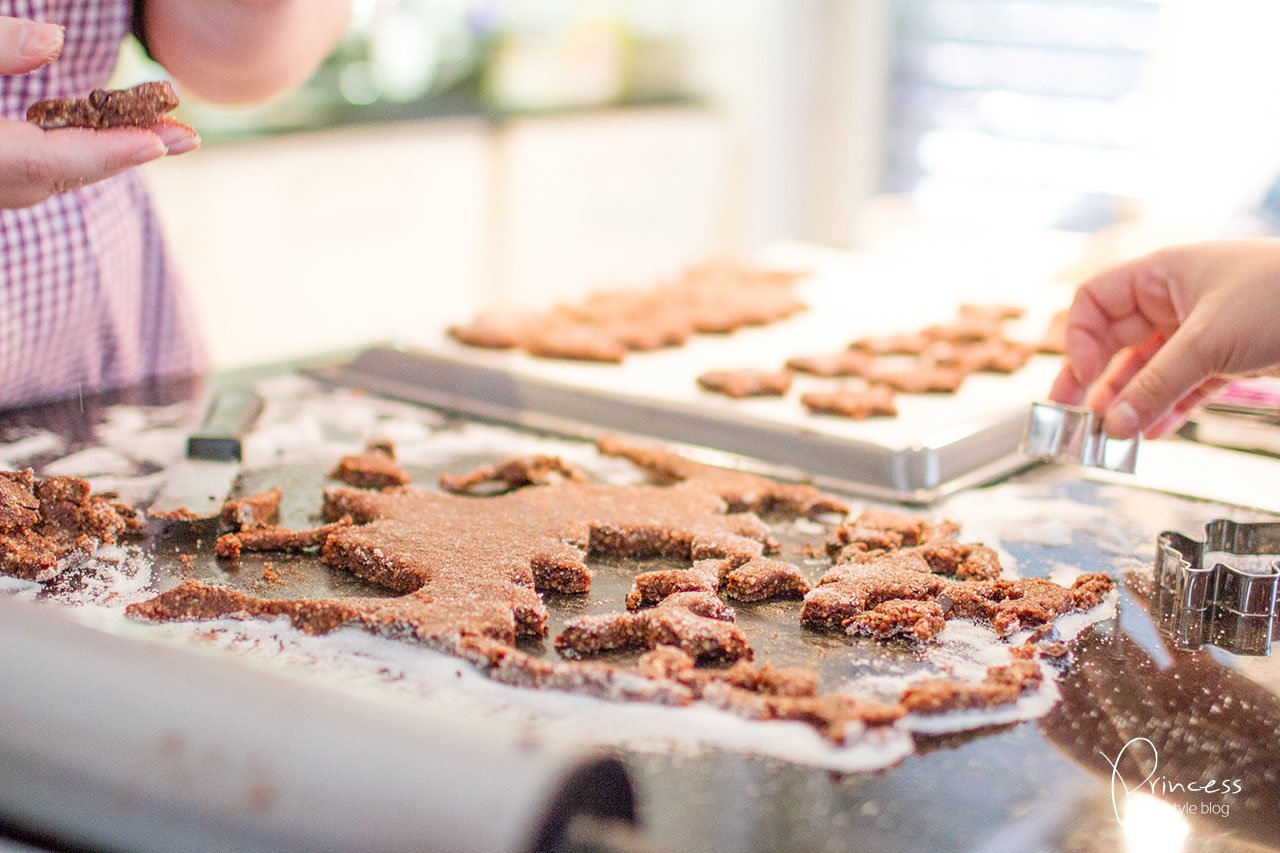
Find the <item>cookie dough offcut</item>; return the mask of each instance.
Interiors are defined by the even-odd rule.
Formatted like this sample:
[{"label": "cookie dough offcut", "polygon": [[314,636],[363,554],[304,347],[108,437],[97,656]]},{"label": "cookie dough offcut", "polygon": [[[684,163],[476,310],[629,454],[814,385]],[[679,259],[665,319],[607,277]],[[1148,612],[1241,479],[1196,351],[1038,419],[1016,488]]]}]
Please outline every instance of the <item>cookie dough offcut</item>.
[{"label": "cookie dough offcut", "polygon": [[140,534],[142,526],[133,510],[117,500],[92,493],[89,482],[75,477],[59,476],[37,479],[30,468],[22,471],[0,471],[0,574],[40,582],[52,580],[69,566],[65,559],[75,555],[88,556],[99,546],[115,544],[121,537]]},{"label": "cookie dough offcut", "polygon": [[152,81],[124,90],[94,90],[85,98],[38,101],[27,109],[27,121],[47,130],[73,127],[78,128],[101,129],[120,127],[149,127],[168,120],[164,116],[179,105],[177,94],[167,81]]}]

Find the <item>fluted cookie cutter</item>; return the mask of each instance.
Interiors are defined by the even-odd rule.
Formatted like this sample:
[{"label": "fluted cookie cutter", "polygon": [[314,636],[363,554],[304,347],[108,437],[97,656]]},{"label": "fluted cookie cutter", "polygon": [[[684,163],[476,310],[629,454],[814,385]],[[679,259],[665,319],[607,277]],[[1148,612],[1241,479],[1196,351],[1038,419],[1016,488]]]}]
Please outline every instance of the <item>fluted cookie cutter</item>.
[{"label": "fluted cookie cutter", "polygon": [[1140,438],[1118,439],[1107,436],[1102,429],[1102,417],[1085,408],[1042,402],[1032,403],[1021,446],[1023,452],[1033,458],[1050,461],[1065,461],[1085,466],[1127,473],[1134,473]]},{"label": "fluted cookie cutter", "polygon": [[1276,617],[1277,589],[1280,584],[1280,522],[1241,523],[1220,519],[1207,523],[1203,542],[1171,530],[1159,534],[1154,569],[1155,586],[1151,605],[1161,627],[1180,649],[1194,650],[1210,644],[1240,655],[1267,655],[1280,630],[1280,621]]}]

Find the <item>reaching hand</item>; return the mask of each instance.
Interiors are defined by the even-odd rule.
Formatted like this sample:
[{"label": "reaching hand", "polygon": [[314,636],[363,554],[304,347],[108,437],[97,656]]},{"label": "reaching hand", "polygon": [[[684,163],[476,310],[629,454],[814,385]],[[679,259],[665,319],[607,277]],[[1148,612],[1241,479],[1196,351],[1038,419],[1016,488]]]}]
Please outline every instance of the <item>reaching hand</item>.
[{"label": "reaching hand", "polygon": [[[55,194],[65,192],[112,176],[134,166],[171,154],[180,154],[197,148],[200,140],[188,127],[172,121],[148,129],[116,128],[105,130],[67,129],[45,131],[24,121],[0,118],[0,208],[19,208],[36,204]],[[0,75],[26,74],[50,63],[62,52],[63,30],[58,25],[0,16]]]},{"label": "reaching hand", "polygon": [[1231,378],[1280,366],[1280,240],[1239,240],[1170,247],[1103,272],[1080,286],[1068,315],[1066,360],[1049,396],[1058,403],[1084,404],[1094,411],[1105,412],[1104,430],[1116,438],[1165,435],[1181,425],[1192,409]]}]

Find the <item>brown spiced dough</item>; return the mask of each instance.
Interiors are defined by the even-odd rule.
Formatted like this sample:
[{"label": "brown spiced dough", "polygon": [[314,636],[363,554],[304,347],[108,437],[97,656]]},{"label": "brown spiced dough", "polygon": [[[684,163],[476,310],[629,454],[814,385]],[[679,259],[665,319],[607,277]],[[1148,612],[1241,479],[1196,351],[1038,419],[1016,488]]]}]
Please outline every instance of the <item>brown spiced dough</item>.
[{"label": "brown spiced dough", "polygon": [[[862,360],[851,361],[847,371],[837,369],[838,362],[804,358],[788,361],[788,367],[802,371],[808,369],[817,375],[857,375],[873,383],[885,385],[897,392],[911,394],[947,394],[957,392],[971,373],[1013,373],[1024,366],[1038,347],[1008,339],[1003,332],[1004,323],[1023,316],[1025,310],[1015,305],[991,305],[962,305],[952,322],[927,326],[919,330],[859,339],[849,344],[850,355]],[[854,397],[841,404],[834,395],[814,395],[804,402],[813,413],[844,414],[844,409],[853,413],[845,416],[867,417],[866,411]],[[913,363],[906,367],[880,362],[882,356],[913,356]]]},{"label": "brown spiced dough", "polygon": [[[484,498],[444,494],[408,487],[391,487],[380,492],[336,486],[326,491],[324,513],[329,520],[349,515],[356,524],[326,531],[320,559],[404,595],[398,599],[318,600],[299,606],[298,619],[314,614],[317,626],[351,623],[375,633],[409,637],[440,647],[451,636],[485,636],[505,642],[545,634],[546,612],[537,591],[585,592],[591,584],[585,561],[587,553],[694,560],[731,557],[743,562],[760,555],[771,542],[767,526],[753,513],[766,510],[799,513],[842,511],[844,505],[807,486],[782,484],[746,474],[711,468],[669,453],[612,440],[600,442],[602,451],[635,459],[669,485],[618,486],[567,480]],[[156,618],[183,618],[183,610],[161,595],[136,612]]]},{"label": "brown spiced dough", "polygon": [[726,596],[737,601],[752,602],[785,598],[802,598],[812,588],[797,566],[781,560],[756,557],[741,564],[727,569],[721,577],[721,589]]},{"label": "brown spiced dough", "polygon": [[586,482],[586,477],[581,472],[563,462],[559,457],[542,455],[509,459],[459,475],[442,474],[438,480],[439,487],[444,491],[456,494],[489,495],[533,485],[547,485],[559,481]]},{"label": "brown spiced dough", "polygon": [[605,330],[589,324],[560,322],[538,326],[527,333],[521,345],[530,355],[545,358],[608,363],[621,363],[626,356],[627,348]]},{"label": "brown spiced dough", "polygon": [[880,637],[906,636],[919,641],[930,639],[943,629],[946,618],[972,618],[988,622],[999,636],[1007,636],[1022,628],[1048,625],[1065,612],[1094,608],[1115,584],[1105,574],[1083,574],[1070,589],[1044,579],[1000,579],[1002,571],[996,551],[980,544],[955,541],[960,527],[950,520],[935,521],[895,511],[867,510],[837,528],[826,545],[835,565],[818,580],[816,587],[805,597],[800,616],[805,625],[818,630],[843,630],[850,634]]},{"label": "brown spiced dough", "polygon": [[727,670],[713,670],[697,669],[694,659],[676,646],[660,645],[640,657],[638,665],[640,671],[652,677],[674,679],[691,686],[701,687],[712,681],[720,681],[751,692],[766,695],[800,697],[817,695],[818,687],[817,677],[812,671],[804,668],[776,668],[767,664],[754,666],[742,660]]},{"label": "brown spiced dough", "polygon": [[740,557],[697,560],[688,570],[658,570],[637,575],[626,599],[627,610],[632,610],[667,602],[669,597],[679,593],[713,594],[718,591],[735,600],[751,602],[783,598],[801,598],[810,590],[810,585],[797,566],[784,561],[762,557],[744,559]]},{"label": "brown spiced dough", "polygon": [[893,389],[883,384],[873,384],[864,390],[841,389],[831,392],[814,392],[806,393],[801,396],[801,403],[810,413],[839,416],[857,420],[862,420],[875,417],[895,417],[898,413]]},{"label": "brown spiced dough", "polygon": [[985,342],[1000,335],[1003,320],[963,314],[950,323],[930,325],[921,330],[922,335],[931,341],[958,344]]},{"label": "brown spiced dough", "polygon": [[359,488],[372,489],[382,489],[391,486],[406,485],[413,481],[411,477],[396,461],[394,447],[390,442],[375,440],[366,447],[365,451],[359,454],[343,457],[328,476]]},{"label": "brown spiced dough", "polygon": [[[985,580],[998,578],[1002,571],[997,554],[991,549],[976,543],[936,542],[905,548],[868,548],[868,541],[857,541],[841,547],[833,556],[836,565],[867,563],[892,555],[897,565],[915,571],[925,571],[956,576],[965,580]],[[874,534],[870,541],[876,541]]]},{"label": "brown spiced dough", "polygon": [[689,268],[678,283],[662,290],[665,297],[684,307],[691,319],[695,330],[702,333],[730,333],[744,327],[767,325],[789,317],[807,308],[795,293],[795,283],[808,274],[802,271],[759,268],[729,261],[716,261]]},{"label": "brown spiced dough", "polygon": [[708,559],[695,561],[689,569],[673,569],[652,571],[639,574],[635,577],[632,588],[627,594],[625,602],[628,611],[655,605],[677,593],[692,592],[714,594],[719,585],[719,568],[721,560]]},{"label": "brown spiced dough", "polygon": [[[414,640],[466,659],[494,680],[522,687],[569,690],[610,699],[685,704],[698,699],[755,719],[802,719],[837,741],[858,727],[889,725],[905,712],[899,706],[839,696],[817,696],[813,673],[748,666],[749,644],[732,622],[733,611],[707,591],[676,591],[651,610],[603,617],[598,624],[578,622],[557,641],[568,653],[585,654],[611,647],[654,648],[637,671],[618,664],[538,659],[511,646],[516,637],[545,634],[545,612],[534,588],[584,590],[589,579],[581,562],[587,551],[703,559],[702,571],[715,572],[716,561],[731,560],[738,569],[748,565],[764,547],[768,530],[752,515],[734,510],[790,508],[819,514],[844,506],[808,487],[762,482],[740,472],[722,472],[658,450],[634,447],[613,439],[603,449],[636,460],[668,485],[613,487],[565,480],[487,498],[444,495],[401,486],[378,492],[336,487],[326,493],[326,514],[349,512],[357,524],[330,532],[321,559],[406,594],[398,598],[266,599],[192,580],[127,610],[132,617],[153,620],[284,617],[305,633],[324,634],[346,625],[397,639]],[[740,660],[724,671],[693,670],[694,660]],[[667,677],[653,673],[662,658]]]},{"label": "brown spiced dough", "polygon": [[1114,582],[1104,574],[1085,574],[1068,588],[1044,579],[951,580],[933,573],[927,563],[916,555],[900,552],[890,552],[863,562],[840,565],[827,572],[804,600],[800,617],[806,626],[820,630],[844,630],[850,633],[883,636],[902,634],[921,640],[932,638],[943,627],[938,610],[896,606],[872,616],[864,615],[888,601],[936,602],[944,618],[972,618],[988,623],[999,636],[1008,636],[1023,628],[1049,624],[1066,612],[1089,609],[1100,603],[1104,594],[1114,587]]},{"label": "brown spiced dough", "polygon": [[664,289],[660,286],[649,290],[596,291],[576,303],[561,304],[550,312],[549,318],[593,326],[605,331],[607,335],[632,350],[643,351],[684,344],[695,332],[692,318],[682,309],[677,300],[663,301]]},{"label": "brown spiced dough", "polygon": [[818,695],[816,678],[807,671],[753,665],[742,659],[727,669],[711,670],[695,668],[695,661],[677,647],[659,646],[641,656],[637,671],[610,663],[542,660],[492,640],[468,639],[460,643],[457,653],[496,681],[522,687],[565,690],[612,700],[644,701],[683,706],[699,699],[733,714],[759,720],[794,720],[808,723],[832,742],[842,743],[864,730],[893,725],[907,713],[900,704],[865,700],[843,694]]},{"label": "brown spiced dough", "polygon": [[944,368],[956,369],[971,372],[1009,374],[1021,369],[1026,364],[1033,352],[1033,347],[1003,338],[998,337],[974,343],[960,344],[941,342],[932,345],[922,356],[922,361]]},{"label": "brown spiced dough", "polygon": [[959,531],[959,525],[949,520],[933,521],[923,517],[889,510],[867,509],[835,530],[832,542],[828,543],[828,552],[833,554],[845,546],[854,543],[864,543],[882,550],[911,547],[927,543],[954,540]]},{"label": "brown spiced dough", "polygon": [[8,534],[35,526],[41,519],[40,502],[35,493],[34,474],[29,470],[22,472],[5,472],[0,478],[0,533]]},{"label": "brown spiced dough", "polygon": [[65,558],[91,554],[98,546],[114,544],[122,537],[140,533],[142,526],[134,510],[113,498],[92,494],[90,484],[80,478],[61,476],[37,479],[31,469],[20,471],[0,471],[0,573],[40,582],[52,580],[65,566]]},{"label": "brown spiced dough", "polygon": [[246,530],[269,526],[277,520],[283,491],[277,486],[266,491],[246,497],[229,500],[224,504],[220,517],[222,525],[232,531]]},{"label": "brown spiced dough", "polygon": [[891,725],[905,714],[905,709],[896,703],[886,703],[861,699],[845,694],[819,695],[816,676],[811,671],[801,668],[776,668],[766,665],[755,666],[742,660],[726,670],[697,669],[692,658],[676,647],[661,645],[640,657],[639,670],[653,678],[674,681],[688,688],[693,696],[736,715],[758,720],[793,720],[808,723],[833,742],[844,743],[850,736],[863,729]]},{"label": "brown spiced dough", "polygon": [[878,337],[862,338],[851,342],[847,347],[852,350],[865,352],[875,355],[919,355],[933,343],[932,339],[920,332],[907,332]]},{"label": "brown spiced dough", "polygon": [[[812,515],[845,511],[843,504],[812,489],[704,466],[668,452],[606,438],[600,450],[627,458],[651,474],[654,485],[610,486],[560,478],[492,497],[441,494],[399,485],[378,492],[336,486],[325,493],[325,517],[351,516],[352,522],[327,532],[320,559],[403,594],[396,598],[266,599],[192,580],[126,610],[131,616],[148,620],[285,618],[305,633],[324,634],[346,625],[395,639],[415,641],[462,658],[496,681],[526,688],[567,690],[608,699],[683,705],[698,700],[751,719],[803,721],[837,743],[868,727],[891,725],[905,714],[1012,703],[1039,680],[1038,664],[1025,659],[992,671],[977,685],[940,679],[912,684],[900,702],[872,702],[843,694],[819,695],[813,672],[749,666],[750,646],[715,590],[745,568],[744,590],[793,580],[789,565],[761,557],[772,540],[754,512],[773,511]],[[802,611],[806,624],[886,637],[929,638],[949,615],[971,615],[1008,630],[1097,603],[1112,583],[1102,575],[1084,575],[1065,595],[1047,581],[951,580],[936,571],[958,572],[983,547],[955,542],[956,525],[890,512],[866,511],[844,526],[829,547],[837,555],[858,544],[886,552],[867,562],[834,566],[805,598]],[[591,581],[584,562],[588,553],[689,560],[692,568],[643,574],[636,582],[637,605],[655,608],[574,620],[555,641],[562,654],[578,656],[623,649],[647,649],[636,668],[617,663],[540,659],[513,647],[514,640],[546,635],[546,614],[538,590],[585,591]],[[30,500],[0,500],[0,517],[30,518]],[[698,661],[735,661],[727,671],[696,668]],[[273,535],[272,527],[236,535]]]},{"label": "brown spiced dough", "polygon": [[924,559],[932,572],[956,576],[963,580],[991,580],[999,577],[1002,571],[997,553],[991,548],[975,543],[964,543],[945,541],[936,541],[901,550],[900,554],[917,555]]},{"label": "brown spiced dough", "polygon": [[710,371],[697,377],[697,384],[705,390],[735,398],[758,396],[785,396],[792,383],[792,375],[786,371],[773,372],[742,369]]},{"label": "brown spiced dough", "polygon": [[332,534],[351,525],[351,516],[344,516],[335,522],[310,529],[292,530],[276,526],[262,526],[220,535],[215,544],[215,555],[224,559],[234,559],[239,557],[243,551],[300,552],[321,548]]},{"label": "brown spiced dough", "polygon": [[586,657],[604,652],[654,648],[660,645],[677,647],[696,661],[732,661],[752,658],[752,650],[744,634],[730,621],[700,615],[668,599],[655,607],[637,611],[582,617],[570,621],[555,640],[555,648],[563,657],[574,658]]},{"label": "brown spiced dough", "polygon": [[179,105],[179,99],[168,81],[151,81],[123,90],[93,90],[86,98],[39,101],[29,106],[26,115],[27,121],[47,130],[71,127],[97,129],[120,127],[150,127],[162,122],[165,116]]},{"label": "brown spiced dough", "polygon": [[873,366],[866,371],[865,375],[869,382],[886,386],[900,393],[913,394],[946,394],[955,393],[963,384],[968,375],[968,370],[956,367],[946,367],[921,359],[914,368],[902,369],[884,369]]},{"label": "brown spiced dough", "polygon": [[786,318],[805,308],[795,294],[795,282],[805,274],[792,271],[767,270],[728,262],[716,262],[687,268],[678,279],[646,290],[605,291],[592,294],[577,302],[560,305],[545,313],[480,315],[472,324],[450,328],[449,334],[463,344],[491,348],[518,348],[539,357],[618,363],[631,351],[645,351],[684,344],[694,333],[725,334],[749,326],[766,325]]},{"label": "brown spiced dough", "polygon": [[663,599],[662,604],[666,606],[683,608],[700,616],[723,621],[733,622],[737,616],[734,610],[713,592],[691,590],[687,591],[676,592]]},{"label": "brown spiced dough", "polygon": [[839,352],[825,355],[799,356],[787,360],[785,365],[788,369],[816,376],[829,378],[840,377],[861,377],[873,361],[875,357],[867,351],[854,349],[847,349]]},{"label": "brown spiced dough", "polygon": [[[439,637],[438,649],[465,659],[490,679],[516,687],[569,691],[613,701],[640,701],[679,706],[699,700],[739,716],[760,720],[794,720],[808,723],[834,743],[843,743],[860,730],[891,725],[908,712],[933,713],[962,708],[989,707],[1016,702],[1023,691],[1039,684],[1039,669],[997,667],[978,685],[941,678],[909,685],[900,702],[878,702],[841,694],[818,695],[816,675],[810,670],[753,666],[742,659],[727,670],[695,669],[695,659],[677,646],[659,644],[640,658],[637,670],[613,663],[567,660],[543,660],[492,638],[471,635]],[[350,599],[297,600],[267,599],[187,579],[162,597],[129,608],[130,616],[153,620],[235,618],[285,618],[305,633],[322,634],[352,623],[376,632],[395,623],[395,599],[384,599],[389,611],[378,613],[362,605],[346,607]],[[407,632],[391,635],[414,640],[416,635]],[[321,612],[312,606],[321,601],[327,605]]]},{"label": "brown spiced dough", "polygon": [[530,324],[528,317],[510,313],[486,313],[480,315],[468,325],[455,325],[448,329],[448,334],[463,344],[479,348],[496,349],[513,349],[519,346],[528,332]]},{"label": "brown spiced dough", "polygon": [[853,636],[868,636],[880,639],[887,639],[898,636],[905,636],[919,642],[926,641],[940,632],[945,626],[945,616],[942,607],[935,601],[921,601],[892,599],[877,604],[874,608],[857,613],[843,622],[844,631]]},{"label": "brown spiced dough", "polygon": [[803,722],[811,726],[827,739],[838,744],[846,743],[853,735],[869,728],[890,725],[905,715],[905,710],[899,703],[887,703],[864,699],[841,693],[826,694],[812,697],[777,697],[748,693],[717,681],[707,685],[700,696],[707,704],[749,719],[764,720],[789,720]]},{"label": "brown spiced dough", "polygon": [[929,679],[915,682],[906,688],[900,702],[909,713],[932,714],[971,709],[986,709],[1015,703],[1024,693],[1038,688],[1043,678],[1042,670],[1037,663],[1027,660],[1016,660],[1009,664],[989,668],[983,680],[976,683],[961,682],[950,679]]},{"label": "brown spiced dough", "polygon": [[674,312],[667,311],[657,314],[658,322],[652,322],[649,318],[620,321],[607,325],[608,335],[628,351],[645,352],[684,345],[694,334],[695,330],[691,320]]},{"label": "brown spiced dough", "polygon": [[989,622],[998,635],[1007,636],[1023,628],[1047,625],[1064,613],[1089,609],[1099,604],[1105,594],[1114,588],[1114,582],[1103,573],[1088,573],[1080,576],[1067,588],[1044,578],[958,582],[949,585],[937,599],[950,615],[973,618]]},{"label": "brown spiced dough", "polygon": [[942,592],[946,584],[942,577],[927,572],[901,567],[891,555],[865,564],[837,567],[820,578],[817,585],[804,599],[801,611],[801,621],[807,627],[818,630],[841,630],[849,620],[887,601],[900,600],[929,601]]}]

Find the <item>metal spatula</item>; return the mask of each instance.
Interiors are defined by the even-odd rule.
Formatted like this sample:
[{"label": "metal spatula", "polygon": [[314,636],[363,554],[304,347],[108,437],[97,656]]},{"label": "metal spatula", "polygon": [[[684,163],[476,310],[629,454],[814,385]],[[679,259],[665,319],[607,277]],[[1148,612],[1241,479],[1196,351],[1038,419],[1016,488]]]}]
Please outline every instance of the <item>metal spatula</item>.
[{"label": "metal spatula", "polygon": [[216,392],[198,431],[188,438],[186,458],[175,465],[148,511],[148,515],[173,520],[198,520],[217,516],[239,473],[242,454],[242,440],[252,427],[262,408],[262,400],[253,390],[245,388],[230,388]]}]

